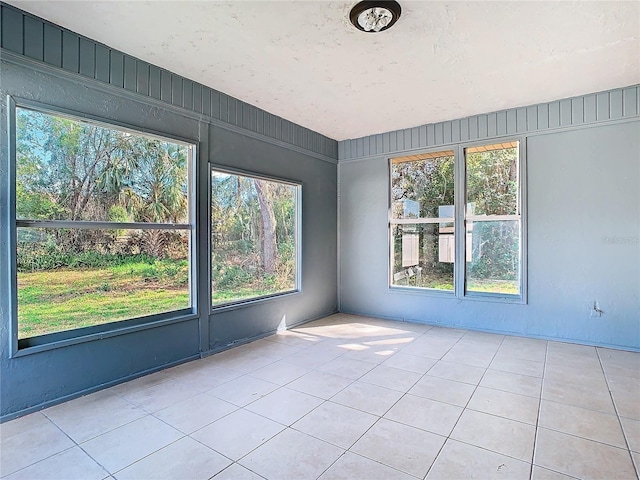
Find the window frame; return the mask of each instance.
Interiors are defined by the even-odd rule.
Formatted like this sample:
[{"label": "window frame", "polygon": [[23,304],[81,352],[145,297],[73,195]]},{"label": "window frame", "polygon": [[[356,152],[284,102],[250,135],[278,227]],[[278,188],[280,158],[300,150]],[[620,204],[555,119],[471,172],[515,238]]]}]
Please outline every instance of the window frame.
[{"label": "window frame", "polygon": [[[198,190],[196,171],[199,160],[200,142],[173,134],[139,127],[122,122],[10,95],[7,97],[8,137],[8,192],[4,198],[8,199],[8,225],[9,315],[10,358],[18,357],[40,352],[134,332],[195,319],[198,315],[198,279],[197,275],[198,259],[198,232],[196,220]],[[125,223],[101,221],[91,222],[26,220],[17,218],[16,211],[17,169],[17,109],[29,110],[48,115],[55,116],[170,142],[188,147],[190,151],[187,168],[188,208],[188,224],[130,222]],[[109,229],[140,229],[185,230],[189,232],[189,282],[190,306],[186,308],[108,322],[101,324],[65,330],[19,339],[18,335],[17,234],[18,228],[76,228],[72,224],[79,224],[80,228]]]},{"label": "window frame", "polygon": [[[480,141],[476,140],[444,145],[389,157],[387,162],[388,194],[387,238],[388,242],[388,263],[387,288],[393,292],[443,298],[454,298],[462,300],[484,301],[517,304],[527,304],[528,300],[527,293],[528,289],[527,254],[528,250],[527,237],[527,187],[526,136],[509,136],[507,137],[497,137]],[[454,267],[454,290],[450,291],[421,287],[393,285],[393,227],[400,222],[392,218],[392,165],[393,159],[401,156],[437,153],[449,150],[454,150],[454,196],[455,200],[454,211],[455,260]],[[492,145],[518,141],[518,206],[520,214],[519,289],[521,293],[515,294],[467,291],[466,238],[467,221],[466,214],[467,203],[466,166],[465,149]]]},{"label": "window frame", "polygon": [[[207,211],[208,259],[208,299],[210,315],[269,301],[286,296],[302,294],[302,208],[303,182],[259,173],[212,162],[209,162],[208,177]],[[214,288],[212,276],[213,258],[213,243],[211,239],[212,232],[211,217],[211,191],[212,187],[211,178],[214,171],[220,173],[246,177],[246,178],[264,180],[283,184],[295,187],[296,196],[295,205],[295,262],[295,287],[291,290],[253,297],[213,305]]]},{"label": "window frame", "polygon": [[[456,214],[456,209],[454,204],[454,216],[445,218],[446,222],[439,218],[431,217],[420,217],[413,219],[397,219],[393,218],[393,183],[392,172],[395,156],[388,159],[388,240],[389,244],[388,249],[388,288],[405,292],[424,293],[428,293],[432,295],[443,296],[448,298],[455,296],[456,278],[458,274],[454,264],[453,280],[454,286],[453,290],[448,290],[426,287],[406,286],[393,284],[394,256],[394,245],[393,230],[395,226],[406,224],[411,225],[449,223],[453,223],[454,227],[454,238],[457,238],[455,234],[457,229],[458,221]],[[454,158],[454,198],[457,193],[456,184],[456,149],[446,145],[441,147],[422,151],[413,154],[418,155],[444,153],[450,153]]]}]

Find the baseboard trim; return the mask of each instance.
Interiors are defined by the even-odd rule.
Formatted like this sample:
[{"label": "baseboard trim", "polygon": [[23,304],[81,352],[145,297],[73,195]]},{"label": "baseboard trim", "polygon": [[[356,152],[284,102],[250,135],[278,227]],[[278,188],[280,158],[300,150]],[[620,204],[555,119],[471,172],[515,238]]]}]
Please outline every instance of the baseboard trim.
[{"label": "baseboard trim", "polygon": [[346,310],[341,310],[339,313],[347,314],[400,322],[440,327],[479,332],[521,337],[581,345],[599,347],[632,352],[640,352],[640,348],[630,346],[588,341],[577,339],[531,334],[513,331],[485,329],[471,326],[452,324],[448,324],[443,322],[421,321],[414,319],[401,318],[381,315],[372,313]]}]

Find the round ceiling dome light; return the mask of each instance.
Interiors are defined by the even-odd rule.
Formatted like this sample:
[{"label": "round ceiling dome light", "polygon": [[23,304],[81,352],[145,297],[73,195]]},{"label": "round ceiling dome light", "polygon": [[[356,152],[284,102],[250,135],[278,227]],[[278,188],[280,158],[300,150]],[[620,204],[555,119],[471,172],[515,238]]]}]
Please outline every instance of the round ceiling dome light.
[{"label": "round ceiling dome light", "polygon": [[401,14],[401,8],[397,1],[361,1],[354,6],[351,10],[349,16],[351,23],[359,30],[370,33],[377,33],[388,29],[395,24]]}]

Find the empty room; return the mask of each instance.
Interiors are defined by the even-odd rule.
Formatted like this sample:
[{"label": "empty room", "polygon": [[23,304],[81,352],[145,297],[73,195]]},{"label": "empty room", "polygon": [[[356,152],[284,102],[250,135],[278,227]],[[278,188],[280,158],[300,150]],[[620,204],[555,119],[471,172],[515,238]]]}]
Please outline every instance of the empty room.
[{"label": "empty room", "polygon": [[9,480],[200,479],[295,480],[640,479],[640,2],[636,1],[144,1],[0,1],[0,478]]}]

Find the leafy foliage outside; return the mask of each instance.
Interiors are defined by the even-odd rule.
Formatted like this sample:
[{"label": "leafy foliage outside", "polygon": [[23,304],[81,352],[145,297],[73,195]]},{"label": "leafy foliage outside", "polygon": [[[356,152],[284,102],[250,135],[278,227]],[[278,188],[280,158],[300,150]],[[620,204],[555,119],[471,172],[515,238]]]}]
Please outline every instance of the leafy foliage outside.
[{"label": "leafy foliage outside", "polygon": [[[444,250],[453,249],[454,223],[439,222],[430,224],[407,224],[395,226],[392,233],[394,252],[393,264],[394,284],[449,290],[453,290],[453,258]],[[398,219],[435,219],[454,216],[454,152],[443,152],[441,156],[419,160],[393,162],[391,170],[392,200],[392,216]],[[503,221],[480,221],[468,222],[466,235],[467,243],[467,289],[475,291],[490,291],[506,293],[518,293],[520,235],[520,222],[516,220]],[[494,150],[466,152],[466,173],[467,213],[473,215],[513,215],[518,213],[518,159],[517,148],[499,148]],[[418,257],[417,261],[409,261],[407,251],[408,247],[417,249]],[[417,246],[407,240],[412,236],[418,236]]]},{"label": "leafy foliage outside", "polygon": [[[188,223],[188,147],[153,138],[24,109],[17,109],[16,213],[18,219],[27,220],[176,223]],[[189,307],[189,231],[161,229],[82,229],[67,225],[63,228],[19,228],[17,242],[18,298],[19,338]],[[73,285],[73,289],[65,289],[63,285]],[[129,309],[117,306],[129,304]]]},{"label": "leafy foliage outside", "polygon": [[[454,155],[443,152],[442,156],[422,160],[393,163],[391,171],[392,189],[392,206],[394,218],[421,218],[436,219],[442,216],[453,216],[454,194]],[[394,284],[436,289],[453,290],[453,263],[441,262],[439,258],[440,238],[441,233],[453,236],[453,223],[432,224],[398,225],[393,231],[394,253],[393,273],[410,271],[411,276],[395,280]],[[419,261],[415,269],[407,270],[403,264],[403,238],[410,234],[418,235],[418,243]],[[450,206],[450,211],[443,215],[442,207]]]},{"label": "leafy foliage outside", "polygon": [[[518,148],[506,148],[466,154],[467,166],[467,199],[475,215],[513,215],[518,213]],[[473,246],[472,261],[468,266],[468,279],[472,284],[470,289],[480,291],[483,282],[501,282],[504,286],[502,292],[507,293],[518,293],[520,233],[520,221],[491,221],[473,222]],[[473,286],[473,282],[481,284],[478,288]]]},{"label": "leafy foliage outside", "polygon": [[[18,227],[17,241],[18,297],[18,330],[22,338],[190,307],[189,229],[132,229],[127,223],[189,224],[189,196],[188,181],[189,147],[178,144],[85,122],[17,108],[16,212],[19,220],[118,222],[118,228],[85,229],[66,223],[59,228]],[[280,183],[232,175],[219,175],[212,178],[213,305],[295,289],[296,187]]]},{"label": "leafy foliage outside", "polygon": [[295,289],[296,259],[296,187],[282,183],[213,171],[212,178],[211,215],[212,241],[212,275],[213,305],[221,304]]}]

